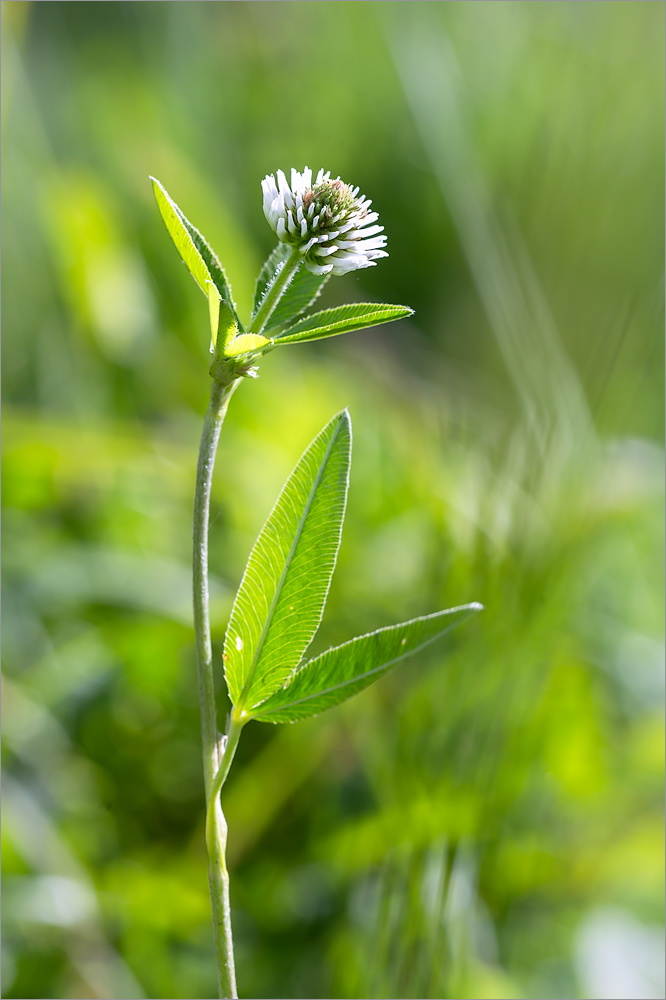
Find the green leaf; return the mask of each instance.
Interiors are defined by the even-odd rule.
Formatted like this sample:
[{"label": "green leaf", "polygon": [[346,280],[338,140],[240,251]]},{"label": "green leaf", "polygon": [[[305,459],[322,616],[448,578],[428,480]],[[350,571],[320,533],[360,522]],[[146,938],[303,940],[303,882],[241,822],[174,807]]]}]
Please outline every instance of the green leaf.
[{"label": "green leaf", "polygon": [[290,246],[284,243],[279,243],[270,254],[262,266],[256,282],[253,301],[252,318],[254,318],[268,286],[278,269],[286,260],[290,254]]},{"label": "green leaf", "polygon": [[233,607],[224,647],[225,674],[232,702],[238,709],[249,711],[279,688],[302,658],[320,623],[339,547],[347,495],[351,453],[351,423],[346,409],[331,420],[305,452],[287,481],[252,551]]},{"label": "green leaf", "polygon": [[337,335],[407,317],[414,312],[407,306],[371,303],[355,303],[315,313],[284,331],[284,333],[275,338],[276,345],[308,341]]},{"label": "green leaf", "polygon": [[[301,265],[270,317],[270,330],[273,334],[287,323],[292,322],[309,308],[319,296],[330,274],[315,275]],[[268,287],[277,271],[290,255],[291,248],[286,244],[280,243],[269,256],[261,270],[256,284],[253,307],[253,319],[259,307]]]},{"label": "green leaf", "polygon": [[272,343],[272,341],[261,335],[249,334],[242,334],[227,342],[223,353],[225,357],[236,357],[246,353],[255,352]]},{"label": "green leaf", "polygon": [[252,711],[252,717],[262,721],[275,723],[296,721],[317,714],[342,702],[367,687],[402,661],[436,640],[446,632],[482,607],[475,603],[447,610],[375,631],[327,651],[297,668],[279,690]]},{"label": "green leaf", "polygon": [[217,289],[211,282],[209,286],[209,309],[212,343],[212,347],[215,348],[220,330],[223,349],[222,353],[226,353],[226,348],[236,335],[238,329],[236,320],[231,310],[221,298]]},{"label": "green leaf", "polygon": [[[179,207],[168,194],[162,184],[156,178],[151,177],[155,194],[163,219],[179,253],[205,294],[209,295],[206,282],[212,282],[222,299],[233,313],[237,326],[242,332],[243,328],[240,322],[230,286],[225,273],[215,253],[200,232],[192,225]],[[194,261],[197,271],[193,270],[191,264],[192,253],[194,249],[205,271]]]},{"label": "green leaf", "polygon": [[239,329],[243,331],[243,326],[238,315],[236,303],[233,298],[232,290],[223,268],[216,254],[199,231],[189,222],[180,209],[176,206],[181,219],[201,256],[208,268],[213,281],[223,301],[228,305],[234,316]]},{"label": "green leaf", "polygon": [[182,214],[161,184],[155,178],[151,177],[155,195],[159,209],[168,231],[180,255],[196,282],[207,297],[209,293],[208,289],[212,279],[210,272],[185,225]]}]

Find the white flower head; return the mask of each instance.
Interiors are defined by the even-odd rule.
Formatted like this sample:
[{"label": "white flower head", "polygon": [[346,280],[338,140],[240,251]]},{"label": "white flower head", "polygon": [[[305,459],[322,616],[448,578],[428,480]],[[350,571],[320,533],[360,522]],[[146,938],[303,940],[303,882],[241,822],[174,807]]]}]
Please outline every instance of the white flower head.
[{"label": "white flower head", "polygon": [[311,169],[306,167],[301,173],[292,168],[290,186],[282,170],[277,170],[277,183],[274,175],[268,175],[262,182],[264,215],[280,241],[297,247],[302,255],[306,268],[314,274],[343,274],[349,271],[374,265],[377,259],[388,255],[384,249],[386,242],[382,226],[376,225],[378,213],[369,211],[371,202],[359,194],[359,187],[353,188],[338,178],[331,180],[330,173],[320,170],[313,184]]}]

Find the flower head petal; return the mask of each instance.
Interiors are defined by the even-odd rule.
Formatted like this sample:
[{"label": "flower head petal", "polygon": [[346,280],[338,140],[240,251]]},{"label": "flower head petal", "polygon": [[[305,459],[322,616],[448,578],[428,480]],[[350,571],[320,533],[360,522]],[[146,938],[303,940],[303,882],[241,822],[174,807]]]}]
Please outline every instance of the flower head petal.
[{"label": "flower head petal", "polygon": [[307,269],[316,274],[330,273],[341,274],[353,270],[374,265],[375,260],[388,255],[384,249],[386,242],[382,225],[376,225],[378,213],[368,211],[371,201],[359,194],[359,188],[348,185],[338,177],[332,181],[330,171],[319,170],[313,184],[313,171],[306,166],[301,173],[293,167],[290,172],[290,185],[282,169],[262,180],[263,208],[266,219],[280,241],[298,247]]}]

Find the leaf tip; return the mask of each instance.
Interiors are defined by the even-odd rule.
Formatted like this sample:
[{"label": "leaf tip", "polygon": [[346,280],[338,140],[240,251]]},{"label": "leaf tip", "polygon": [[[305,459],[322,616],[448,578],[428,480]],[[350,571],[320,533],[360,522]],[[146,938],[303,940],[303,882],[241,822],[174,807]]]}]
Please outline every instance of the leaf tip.
[{"label": "leaf tip", "polygon": [[339,428],[345,430],[351,441],[352,427],[350,412],[347,406],[343,410],[338,413],[335,419]]}]

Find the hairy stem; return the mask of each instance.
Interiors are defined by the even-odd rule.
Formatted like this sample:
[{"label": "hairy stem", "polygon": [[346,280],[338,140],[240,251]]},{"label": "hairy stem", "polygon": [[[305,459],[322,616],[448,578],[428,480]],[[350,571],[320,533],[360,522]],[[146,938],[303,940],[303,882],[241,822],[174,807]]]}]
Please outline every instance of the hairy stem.
[{"label": "hairy stem", "polygon": [[[236,716],[232,715],[221,753],[217,724],[209,613],[208,580],[208,537],[210,498],[215,457],[221,428],[232,395],[241,380],[230,374],[231,368],[214,364],[210,372],[214,375],[209,406],[205,416],[198,459],[193,522],[193,605],[198,669],[206,811],[206,840],[208,855],[210,888],[217,955],[219,995],[222,1000],[233,1000],[237,998],[229,900],[229,878],[226,865],[227,824],[219,801],[219,794],[230,768],[243,725]],[[303,258],[295,247],[269,286],[248,332],[257,333],[262,331],[301,263]]]},{"label": "hairy stem", "polygon": [[262,301],[248,329],[248,333],[261,334],[264,328],[281,297],[284,293],[303,260],[303,256],[295,246],[283,266],[277,273],[269,285]]},{"label": "hairy stem", "polygon": [[218,963],[219,996],[225,1000],[237,998],[229,906],[229,882],[225,859],[227,827],[217,796],[213,796],[213,784],[221,762],[218,736],[209,616],[208,583],[208,531],[211,487],[217,444],[229,401],[240,380],[225,382],[213,381],[210,403],[205,416],[198,459],[193,520],[193,600],[200,701],[204,778],[207,812],[207,841],[209,864],[209,877]]}]

